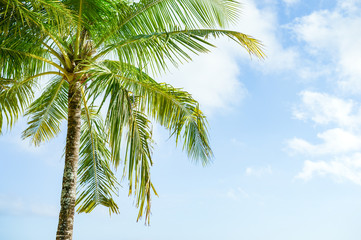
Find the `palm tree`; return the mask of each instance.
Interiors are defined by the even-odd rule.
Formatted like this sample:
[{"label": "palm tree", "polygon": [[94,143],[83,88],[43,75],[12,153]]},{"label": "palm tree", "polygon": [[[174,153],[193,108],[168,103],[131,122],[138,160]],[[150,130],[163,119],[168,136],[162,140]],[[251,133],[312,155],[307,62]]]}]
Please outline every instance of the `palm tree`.
[{"label": "palm tree", "polygon": [[[28,126],[23,133],[23,138],[29,138],[35,146],[58,135],[63,121],[67,121],[67,133],[65,153],[65,162],[61,198],[61,208],[56,239],[72,239],[74,213],[76,204],[78,212],[90,212],[99,204],[106,206],[111,213],[118,213],[118,207],[112,197],[117,194],[118,182],[113,171],[122,165],[123,175],[129,181],[129,195],[134,195],[139,209],[138,220],[144,215],[149,222],[151,195],[157,194],[151,181],[150,170],[152,163],[152,129],[150,119],[166,128],[188,154],[189,158],[202,161],[204,165],[213,157],[209,143],[205,117],[190,94],[165,83],[159,83],[151,77],[166,71],[169,65],[176,65],[191,60],[190,54],[207,52],[213,45],[206,40],[210,37],[226,36],[237,42],[251,54],[260,58],[264,57],[258,41],[247,35],[234,31],[224,30],[227,24],[237,19],[239,4],[232,0],[142,0],[138,2],[129,0],[33,0],[29,1],[11,0],[0,0],[0,67],[0,131],[4,121],[10,128],[23,112],[28,119]],[[38,98],[34,99],[34,92],[37,86],[44,86],[45,79],[49,81]],[[106,112],[105,119],[100,115],[103,108]]]}]

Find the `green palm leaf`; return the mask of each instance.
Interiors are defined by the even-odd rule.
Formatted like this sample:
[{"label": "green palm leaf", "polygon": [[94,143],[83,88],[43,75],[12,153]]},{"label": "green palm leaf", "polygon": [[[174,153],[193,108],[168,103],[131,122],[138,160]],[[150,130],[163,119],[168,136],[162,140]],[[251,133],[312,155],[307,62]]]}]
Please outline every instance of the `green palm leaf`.
[{"label": "green palm leaf", "polygon": [[155,72],[166,69],[168,61],[176,66],[180,63],[191,60],[190,52],[197,54],[208,51],[207,47],[214,46],[206,40],[211,37],[216,38],[223,36],[226,36],[235,41],[247,50],[250,55],[254,55],[260,58],[266,57],[262,51],[262,44],[257,40],[247,35],[233,31],[213,29],[198,29],[194,30],[174,29],[172,31],[166,32],[157,32],[146,35],[131,36],[122,41],[110,45],[93,58],[94,60],[114,50],[117,51],[120,62],[142,67],[146,64]]},{"label": "green palm leaf", "polygon": [[[150,122],[143,113],[142,113],[134,109],[132,111],[131,117],[128,122],[128,129],[126,141],[127,141],[126,153],[124,166],[124,170],[128,169],[127,173],[129,184],[129,195],[134,194],[136,199],[136,205],[139,207],[138,220],[145,214],[145,219],[149,222],[149,218],[151,206],[151,191],[157,195],[150,178],[150,168],[152,164],[151,151],[151,131]],[[131,103],[132,100],[128,98],[128,103]]]},{"label": "green palm leaf", "polygon": [[104,127],[104,123],[95,108],[87,105],[86,97],[83,91],[83,102],[84,110],[82,115],[83,121],[81,133],[80,158],[78,172],[79,179],[78,182],[78,196],[76,204],[78,205],[77,212],[83,212],[90,213],[96,206],[100,204],[109,208],[109,212],[119,213],[119,209],[112,197],[113,194],[117,194],[118,188],[118,184],[115,176],[110,166],[110,152],[107,147],[106,136],[106,131]]},{"label": "green palm leaf", "polygon": [[16,32],[19,34],[26,32],[23,30],[39,31],[45,26],[57,26],[58,29],[63,28],[67,28],[69,25],[69,21],[71,21],[72,17],[71,11],[67,8],[59,1],[47,0],[32,0],[28,1],[10,0],[0,0],[0,14],[1,18],[0,23],[0,29],[2,33]]},{"label": "green palm leaf", "polygon": [[0,78],[0,134],[2,131],[2,126],[5,119],[9,128],[13,126],[13,125],[24,110],[26,106],[30,103],[34,95],[34,86],[36,86],[36,79],[27,79],[20,81],[12,80],[10,79]]},{"label": "green palm leaf", "polygon": [[23,40],[19,40],[19,36],[15,35],[10,37],[4,38],[0,38],[0,65],[1,69],[0,73],[3,78],[17,79],[29,77],[43,72],[46,66],[44,61],[40,60],[50,57],[49,56],[48,52],[42,49],[40,45],[32,40],[30,40],[33,36],[30,34],[24,34],[22,37]]},{"label": "green palm leaf", "polygon": [[25,115],[31,119],[28,122],[28,127],[23,133],[22,138],[30,138],[32,143],[37,146],[43,141],[47,141],[56,136],[60,131],[60,127],[61,121],[67,119],[67,105],[68,101],[67,97],[68,85],[64,79],[60,77],[57,77],[50,81],[50,82],[41,96],[32,103],[29,107]]},{"label": "green palm leaf", "polygon": [[[177,142],[182,138],[184,139],[183,144],[183,149],[187,152],[189,157],[196,160],[201,159],[205,165],[213,156],[209,143],[205,117],[199,109],[198,104],[189,93],[166,84],[160,84],[135,67],[128,66],[124,72],[124,64],[114,61],[103,61],[103,64],[95,66],[92,70],[89,70],[93,75],[94,80],[90,88],[97,91],[101,90],[105,93],[104,98],[111,96],[109,110],[114,102],[119,101],[119,105],[115,108],[119,111],[118,115],[111,118],[117,121],[124,121],[119,124],[124,125],[125,119],[129,118],[129,113],[127,116],[126,106],[120,105],[125,103],[126,96],[119,89],[125,88],[137,97],[139,107],[160,124],[170,130],[175,136]],[[113,159],[118,159],[120,155],[117,151]],[[111,128],[111,132],[115,131]]]},{"label": "green palm leaf", "polygon": [[151,123],[143,113],[138,110],[137,97],[119,85],[117,86],[112,86],[111,94],[107,117],[107,123],[109,130],[110,145],[112,150],[112,155],[115,165],[118,166],[121,158],[120,151],[122,144],[123,130],[126,129],[125,139],[126,143],[125,149],[123,177],[127,177],[129,184],[129,195],[134,194],[136,200],[136,204],[139,208],[138,220],[145,213],[147,221],[149,219],[151,200],[151,192],[157,194],[151,182],[150,175],[150,167],[152,164],[151,152],[152,148],[152,138]]},{"label": "green palm leaf", "polygon": [[100,46],[105,40],[113,40],[118,41],[119,37],[125,39],[124,34],[129,35],[149,34],[155,32],[159,32],[160,29],[169,30],[168,27],[173,27],[177,26],[185,28],[192,29],[203,27],[211,28],[218,27],[225,27],[228,23],[236,20],[240,6],[238,2],[231,0],[145,0],[129,5],[124,2],[120,2],[117,6],[118,18],[118,22],[109,33],[105,34],[103,38],[96,46]]}]

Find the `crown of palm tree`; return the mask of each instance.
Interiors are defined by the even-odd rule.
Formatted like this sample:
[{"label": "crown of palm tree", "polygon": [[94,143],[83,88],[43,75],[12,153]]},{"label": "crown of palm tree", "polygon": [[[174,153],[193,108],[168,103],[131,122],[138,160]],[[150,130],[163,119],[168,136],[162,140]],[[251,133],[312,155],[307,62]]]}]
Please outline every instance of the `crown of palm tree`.
[{"label": "crown of palm tree", "polygon": [[[232,0],[142,0],[138,2],[127,0],[62,0],[33,0],[29,1],[1,0],[0,4],[0,132],[4,121],[10,128],[23,112],[28,118],[28,126],[23,133],[23,137],[31,139],[33,144],[37,145],[54,137],[59,134],[61,123],[68,119],[68,89],[76,83],[81,93],[81,115],[82,119],[79,157],[77,211],[82,212],[90,212],[99,204],[109,207],[110,212],[118,213],[118,207],[112,196],[118,192],[118,186],[113,167],[123,166],[123,176],[129,181],[129,194],[134,194],[139,211],[138,220],[144,213],[149,221],[151,193],[156,194],[150,175],[150,167],[152,163],[152,129],[151,120],[165,127],[188,154],[189,158],[202,161],[205,165],[212,157],[212,152],[209,144],[206,120],[197,103],[188,92],[163,83],[159,83],[150,76],[162,73],[171,65],[177,65],[191,60],[191,54],[207,52],[213,45],[206,40],[210,37],[215,38],[225,36],[237,42],[251,54],[261,58],[264,57],[260,43],[252,37],[235,31],[224,30],[228,24],[237,20],[240,4]],[[51,79],[39,97],[34,100],[34,90],[45,77]],[[99,112],[106,108],[106,115],[104,120]]]}]

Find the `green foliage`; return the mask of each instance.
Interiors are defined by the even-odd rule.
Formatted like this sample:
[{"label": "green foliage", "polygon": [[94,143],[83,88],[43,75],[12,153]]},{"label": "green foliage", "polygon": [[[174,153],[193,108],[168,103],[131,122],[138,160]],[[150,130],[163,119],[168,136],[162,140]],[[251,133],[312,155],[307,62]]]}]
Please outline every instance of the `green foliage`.
[{"label": "green foliage", "polygon": [[40,144],[41,142],[48,141],[59,133],[61,129],[60,130],[61,121],[67,119],[67,108],[68,98],[67,96],[68,86],[67,82],[63,79],[59,77],[55,77],[48,85],[40,97],[35,100],[27,109],[25,116],[31,117],[28,123],[28,127],[23,133],[23,138],[30,138],[32,142],[36,146]]},{"label": "green foliage", "polygon": [[2,131],[2,126],[5,119],[8,127],[12,127],[13,125],[29,103],[34,95],[33,88],[35,84],[34,79],[29,79],[16,81],[11,79],[0,78],[0,135]]},{"label": "green foliage", "polygon": [[[151,201],[151,195],[157,194],[151,181],[152,151],[152,121],[166,128],[191,159],[207,164],[213,156],[208,137],[207,122],[196,101],[188,92],[154,80],[149,73],[160,74],[167,70],[170,65],[177,65],[191,60],[191,55],[207,52],[212,45],[207,39],[225,36],[237,42],[251,54],[259,58],[263,58],[262,46],[259,41],[245,34],[224,29],[228,24],[237,20],[240,4],[232,0],[142,0],[138,2],[131,1],[99,0],[32,0],[28,1],[12,0],[0,0],[0,132],[4,123],[11,127],[23,112],[28,119],[28,126],[23,133],[23,138],[29,138],[34,145],[38,145],[58,135],[62,128],[61,123],[68,118],[68,85],[78,80],[82,85],[82,118],[80,146],[77,208],[78,212],[90,212],[98,205],[107,206],[111,213],[118,213],[119,209],[113,198],[118,192],[119,182],[116,178],[114,170],[123,168],[123,177],[129,183],[129,195],[133,195],[139,208],[138,219],[145,215],[145,220],[149,221]],[[36,83],[52,75],[50,81],[38,98],[33,100]],[[103,121],[101,112],[107,112]]]},{"label": "green foliage", "polygon": [[110,158],[110,152],[107,146],[106,135],[103,120],[94,106],[88,106],[84,92],[83,93],[83,111],[82,115],[83,123],[81,129],[81,138],[79,166],[78,170],[79,184],[77,203],[78,207],[77,211],[89,213],[98,205],[100,204],[109,208],[110,213],[119,213],[119,209],[112,197],[113,194],[117,194],[118,186],[116,178],[111,168],[109,160]]},{"label": "green foliage", "polygon": [[[118,123],[119,119],[128,119],[130,114],[127,111],[129,105],[123,106],[126,102],[126,95],[120,90],[123,88],[128,89],[137,99],[137,105],[139,109],[149,115],[158,123],[170,130],[170,133],[176,137],[176,141],[183,137],[183,149],[187,150],[188,156],[196,160],[202,160],[205,165],[212,156],[212,152],[210,148],[207,133],[205,117],[199,109],[198,103],[194,100],[190,94],[180,89],[177,89],[167,84],[157,82],[137,68],[130,65],[126,66],[116,61],[107,60],[89,70],[95,79],[89,87],[93,90],[94,94],[99,91],[104,93],[104,99],[111,95],[108,115],[111,122],[114,118]],[[119,152],[113,155],[113,159],[120,159]],[[122,131],[117,131],[115,137],[121,135]],[[119,106],[113,107],[116,102],[119,102]],[[119,126],[125,125],[122,121]],[[120,142],[115,145],[119,146]],[[116,131],[112,130],[111,133]]]}]

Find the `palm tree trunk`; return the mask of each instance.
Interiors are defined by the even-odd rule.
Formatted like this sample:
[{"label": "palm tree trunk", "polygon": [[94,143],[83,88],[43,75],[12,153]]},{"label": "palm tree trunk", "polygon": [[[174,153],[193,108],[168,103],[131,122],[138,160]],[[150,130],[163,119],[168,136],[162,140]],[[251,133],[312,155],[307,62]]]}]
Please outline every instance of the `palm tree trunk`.
[{"label": "palm tree trunk", "polygon": [[68,97],[68,123],[66,144],[65,157],[65,164],[63,178],[61,198],[61,209],[59,215],[59,219],[56,240],[71,240],[73,233],[73,227],[75,207],[76,195],[77,169],[79,154],[80,137],[81,119],[81,91],[80,89],[81,85],[79,81],[74,81],[70,83]]}]

